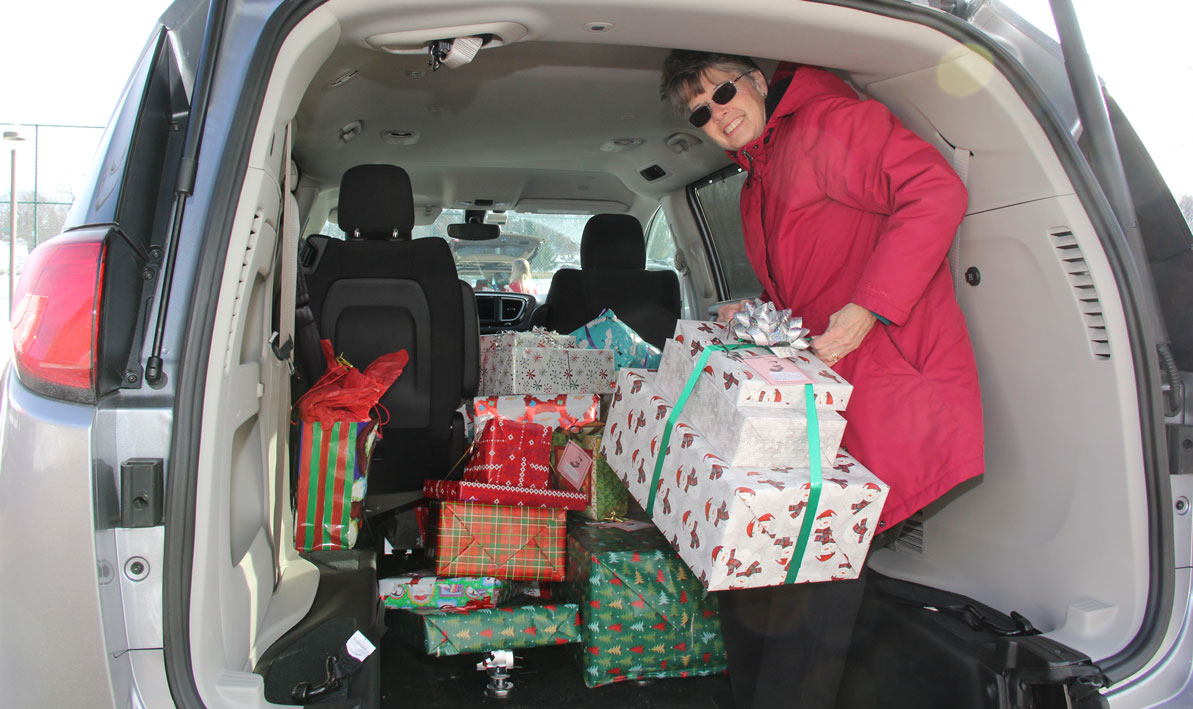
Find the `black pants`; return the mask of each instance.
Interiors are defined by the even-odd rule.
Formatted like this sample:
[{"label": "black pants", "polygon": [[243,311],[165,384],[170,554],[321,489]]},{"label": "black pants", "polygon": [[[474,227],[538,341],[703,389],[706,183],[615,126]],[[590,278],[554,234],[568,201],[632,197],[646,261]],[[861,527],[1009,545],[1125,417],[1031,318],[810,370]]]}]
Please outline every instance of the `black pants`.
[{"label": "black pants", "polygon": [[801,709],[830,709],[834,706],[868,572],[864,568],[861,576],[854,580],[779,586],[718,592],[720,611],[734,701],[739,709],[758,707],[797,707]]},{"label": "black pants", "polygon": [[[790,707],[804,709],[830,709],[834,707],[869,572],[867,562],[856,580],[789,585],[718,592],[718,599],[734,700],[739,709]],[[873,538],[871,551],[887,546],[898,538],[904,524],[900,523]]]}]

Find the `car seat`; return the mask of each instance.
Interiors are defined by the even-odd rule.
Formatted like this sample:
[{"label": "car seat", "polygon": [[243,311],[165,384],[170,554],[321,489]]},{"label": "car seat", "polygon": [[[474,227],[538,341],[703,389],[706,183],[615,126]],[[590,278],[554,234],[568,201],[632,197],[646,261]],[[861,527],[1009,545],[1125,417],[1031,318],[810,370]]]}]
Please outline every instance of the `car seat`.
[{"label": "car seat", "polygon": [[681,312],[681,301],[678,277],[670,270],[646,270],[645,241],[641,225],[634,216],[620,214],[594,215],[585,225],[580,248],[581,269],[561,269],[555,273],[545,302],[534,315],[534,323],[561,333],[571,332],[595,318],[606,308],[611,308],[617,316],[647,341],[660,348],[672,334]]},{"label": "car seat", "polygon": [[330,339],[337,353],[361,369],[381,355],[405,348],[411,357],[400,378],[382,398],[382,434],[369,469],[369,496],[380,493],[420,490],[425,478],[444,477],[463,451],[464,419],[457,411],[462,399],[475,396],[479,364],[479,333],[475,297],[470,286],[459,279],[448,244],[441,238],[410,239],[414,221],[413,198],[409,175],[398,166],[377,164],[352,167],[342,176],[337,219],[347,238],[343,241],[318,234],[308,237],[301,260],[315,324],[321,337]]}]

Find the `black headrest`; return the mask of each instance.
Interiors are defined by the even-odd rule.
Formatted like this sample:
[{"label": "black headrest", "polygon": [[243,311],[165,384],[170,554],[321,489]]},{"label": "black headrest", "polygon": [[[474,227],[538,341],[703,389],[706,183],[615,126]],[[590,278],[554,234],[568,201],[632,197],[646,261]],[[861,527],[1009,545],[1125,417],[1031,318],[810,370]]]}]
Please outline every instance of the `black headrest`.
[{"label": "black headrest", "polygon": [[644,235],[641,225],[635,217],[622,214],[602,214],[591,217],[584,227],[580,249],[581,269],[644,269],[646,264]]},{"label": "black headrest", "polygon": [[371,164],[352,167],[342,176],[338,206],[338,224],[342,231],[351,239],[358,231],[361,238],[391,238],[396,228],[399,236],[409,237],[414,224],[413,194],[409,177],[405,170],[397,166],[385,164]]}]

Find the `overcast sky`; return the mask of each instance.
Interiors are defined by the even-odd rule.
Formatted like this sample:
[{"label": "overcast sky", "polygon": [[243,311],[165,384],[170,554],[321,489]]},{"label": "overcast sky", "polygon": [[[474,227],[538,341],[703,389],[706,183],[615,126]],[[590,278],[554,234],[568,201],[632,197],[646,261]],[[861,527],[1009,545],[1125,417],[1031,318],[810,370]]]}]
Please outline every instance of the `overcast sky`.
[{"label": "overcast sky", "polygon": [[[4,72],[0,85],[0,123],[44,123],[104,126],[158,15],[169,4],[164,0],[121,0],[113,4],[87,0],[19,0],[5,3],[0,39],[0,65]],[[1193,0],[1154,0],[1146,2],[1119,0],[1075,0],[1094,65],[1147,145],[1154,160],[1176,194],[1193,194],[1193,54],[1189,35],[1193,28]],[[1053,33],[1047,0],[1005,0],[1029,20]]]}]

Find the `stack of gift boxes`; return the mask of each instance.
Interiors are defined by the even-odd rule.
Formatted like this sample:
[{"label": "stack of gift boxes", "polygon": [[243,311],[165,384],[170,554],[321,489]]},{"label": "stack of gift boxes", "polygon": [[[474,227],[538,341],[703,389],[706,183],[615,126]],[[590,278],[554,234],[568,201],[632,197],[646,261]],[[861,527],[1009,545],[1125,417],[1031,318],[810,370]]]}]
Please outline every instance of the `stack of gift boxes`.
[{"label": "stack of gift boxes", "polygon": [[846,423],[840,414],[848,405],[852,387],[807,350],[769,345],[750,327],[758,346],[740,341],[748,333],[705,322],[679,321],[673,338],[666,343],[657,373],[631,369],[620,370],[602,448],[603,456],[706,590],[719,590],[855,578],[862,568],[887,492],[887,486],[839,447]]},{"label": "stack of gift boxes", "polygon": [[725,660],[715,602],[651,522],[630,511],[627,488],[605,459],[601,395],[610,400],[619,368],[657,365],[661,353],[643,342],[610,313],[605,314],[569,336],[537,331],[482,337],[481,392],[467,412],[474,443],[461,480],[427,480],[423,494],[434,501],[427,545],[435,570],[381,582],[384,605],[400,615],[401,634],[433,656],[577,642],[576,654],[587,686],[641,678],[696,676],[724,672]]},{"label": "stack of gift boxes", "polygon": [[[383,588],[387,607],[402,609],[410,637],[432,654],[451,654],[572,642],[587,686],[641,678],[700,676],[726,671],[715,595],[709,591],[856,578],[864,562],[888,488],[840,447],[852,387],[808,351],[777,340],[754,320],[732,327],[682,320],[661,353],[647,346],[610,313],[605,314],[569,336],[538,331],[482,337],[481,390],[467,412],[474,445],[461,480],[427,481],[423,494],[435,501],[436,514],[428,543],[435,561],[434,576],[393,580]],[[774,309],[746,308],[750,318],[772,319]]]}]

